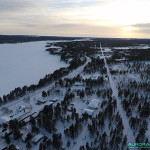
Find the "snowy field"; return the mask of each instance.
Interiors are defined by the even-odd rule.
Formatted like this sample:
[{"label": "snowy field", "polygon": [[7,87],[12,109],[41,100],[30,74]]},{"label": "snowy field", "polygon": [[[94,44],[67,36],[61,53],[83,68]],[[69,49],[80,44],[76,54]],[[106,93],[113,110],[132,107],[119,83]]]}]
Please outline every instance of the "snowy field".
[{"label": "snowy field", "polygon": [[57,69],[67,66],[67,64],[63,62],[60,62],[60,56],[54,55],[52,55],[45,51],[45,47],[46,41],[41,41],[39,42],[18,43],[16,44],[0,44],[0,96],[2,96],[5,94],[7,94],[12,90],[17,87],[21,87],[25,85],[35,84],[38,83],[39,79],[44,77],[46,74],[54,72]]}]

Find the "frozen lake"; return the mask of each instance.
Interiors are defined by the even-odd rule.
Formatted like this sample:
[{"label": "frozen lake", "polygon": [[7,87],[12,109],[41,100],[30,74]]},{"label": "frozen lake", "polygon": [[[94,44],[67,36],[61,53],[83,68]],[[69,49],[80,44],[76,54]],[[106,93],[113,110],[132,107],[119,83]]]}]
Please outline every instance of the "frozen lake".
[{"label": "frozen lake", "polygon": [[0,96],[3,96],[4,94],[8,94],[9,92],[17,87],[22,87],[25,85],[35,84],[38,83],[39,79],[44,77],[47,73],[52,73],[57,69],[68,66],[65,62],[60,62],[60,56],[52,55],[48,53],[50,52],[45,51],[45,47],[46,41],[41,41],[39,42],[18,43],[16,44],[0,44]]}]

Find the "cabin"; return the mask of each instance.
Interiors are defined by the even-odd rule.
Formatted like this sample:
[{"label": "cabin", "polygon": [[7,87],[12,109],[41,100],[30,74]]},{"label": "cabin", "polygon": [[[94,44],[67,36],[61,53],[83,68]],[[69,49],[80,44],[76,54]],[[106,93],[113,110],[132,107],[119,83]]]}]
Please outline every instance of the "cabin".
[{"label": "cabin", "polygon": [[72,104],[71,102],[71,106],[74,106],[73,102]]},{"label": "cabin", "polygon": [[37,144],[44,136],[41,134],[40,134],[36,135],[36,136],[32,138],[32,142],[35,144]]},{"label": "cabin", "polygon": [[83,83],[81,82],[75,82],[74,86],[83,86]]},{"label": "cabin", "polygon": [[19,146],[15,145],[16,150],[21,150],[21,148]]},{"label": "cabin", "polygon": [[59,101],[58,100],[57,96],[56,98],[49,100],[53,102]]},{"label": "cabin", "polygon": [[44,99],[38,99],[37,102],[37,104],[42,104],[46,103],[46,100]]},{"label": "cabin", "polygon": [[48,106],[53,105],[54,102],[49,102],[45,104]]},{"label": "cabin", "polygon": [[69,106],[67,110],[71,112],[73,111],[74,107],[72,105],[70,108]]},{"label": "cabin", "polygon": [[83,109],[83,112],[81,113],[85,114],[85,113],[89,115],[90,116],[92,116],[94,111],[95,110],[87,109]]},{"label": "cabin", "polygon": [[94,99],[88,104],[88,108],[93,109],[98,109],[99,104],[99,100]]},{"label": "cabin", "polygon": [[91,79],[93,80],[97,80],[99,76],[95,74],[93,75],[92,75]]},{"label": "cabin", "polygon": [[27,140],[28,136],[29,133],[25,133],[22,137],[22,140],[25,141]]},{"label": "cabin", "polygon": [[16,111],[19,112],[24,111],[25,113],[25,109],[28,107],[22,105],[18,105],[16,108]]}]

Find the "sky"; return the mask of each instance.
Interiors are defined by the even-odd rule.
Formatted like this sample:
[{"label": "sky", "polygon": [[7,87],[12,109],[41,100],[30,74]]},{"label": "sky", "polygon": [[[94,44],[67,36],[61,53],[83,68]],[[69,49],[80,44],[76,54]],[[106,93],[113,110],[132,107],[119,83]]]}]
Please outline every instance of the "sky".
[{"label": "sky", "polygon": [[150,0],[0,0],[0,34],[4,34],[27,35],[36,35],[59,36],[67,36],[96,37],[101,37],[124,38],[150,38],[150,10],[149,8],[150,4]]}]

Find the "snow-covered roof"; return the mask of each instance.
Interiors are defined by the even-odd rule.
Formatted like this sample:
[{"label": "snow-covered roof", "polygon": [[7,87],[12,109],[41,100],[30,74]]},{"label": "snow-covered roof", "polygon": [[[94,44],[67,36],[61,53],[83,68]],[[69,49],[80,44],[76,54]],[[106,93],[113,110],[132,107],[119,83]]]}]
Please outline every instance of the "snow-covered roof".
[{"label": "snow-covered roof", "polygon": [[55,102],[49,102],[45,105],[49,105],[48,106],[53,104]]},{"label": "snow-covered roof", "polygon": [[25,141],[26,141],[26,140],[28,133],[26,133],[22,136],[22,140]]},{"label": "snow-covered roof", "polygon": [[54,102],[55,102],[59,100],[58,97],[54,97],[54,98],[50,100]]},{"label": "snow-covered roof", "polygon": [[42,137],[43,139],[43,135],[41,134],[40,134],[36,135],[36,136],[32,138],[32,142],[37,143]]},{"label": "snow-covered roof", "polygon": [[26,108],[26,106],[20,105],[18,105],[16,109],[18,110],[16,111],[21,111]]},{"label": "snow-covered roof", "polygon": [[89,108],[96,109],[98,108],[99,101],[95,99],[93,99],[88,105]]},{"label": "snow-covered roof", "polygon": [[83,83],[81,82],[75,82],[75,84],[73,85],[78,86],[83,86]]},{"label": "snow-covered roof", "polygon": [[0,117],[0,124],[6,123],[11,120],[11,118],[7,116],[2,116],[4,117]]},{"label": "snow-covered roof", "polygon": [[17,150],[21,150],[19,146],[15,145],[15,146]]},{"label": "snow-covered roof", "polygon": [[83,109],[83,113],[87,113],[88,115],[92,115],[94,111],[95,110],[87,109]]},{"label": "snow-covered roof", "polygon": [[46,101],[45,99],[39,99],[36,101],[43,103],[47,102]]}]

